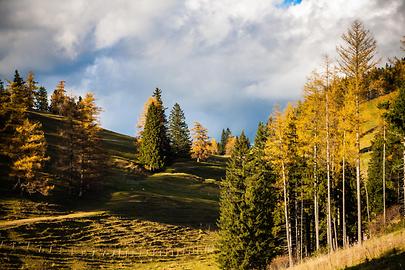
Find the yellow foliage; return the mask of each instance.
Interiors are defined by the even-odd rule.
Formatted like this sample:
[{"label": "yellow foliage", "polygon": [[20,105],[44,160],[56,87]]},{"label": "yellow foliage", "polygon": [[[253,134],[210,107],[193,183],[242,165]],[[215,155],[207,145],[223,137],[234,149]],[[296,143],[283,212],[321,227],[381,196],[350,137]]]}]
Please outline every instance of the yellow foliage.
[{"label": "yellow foliage", "polygon": [[200,160],[204,160],[208,158],[210,153],[210,144],[208,140],[209,138],[207,129],[200,124],[199,122],[195,122],[194,126],[191,131],[192,131],[193,140],[191,150],[191,154],[192,158],[196,158],[198,163]]}]

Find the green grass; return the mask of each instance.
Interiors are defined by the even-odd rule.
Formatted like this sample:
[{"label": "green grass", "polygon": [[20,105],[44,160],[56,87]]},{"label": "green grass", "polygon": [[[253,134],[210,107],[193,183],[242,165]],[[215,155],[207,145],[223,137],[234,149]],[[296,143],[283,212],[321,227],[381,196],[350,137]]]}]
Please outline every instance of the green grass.
[{"label": "green grass", "polygon": [[[45,198],[37,196],[27,197],[7,191],[8,186],[3,183],[0,189],[0,262],[5,269],[51,269],[70,268],[79,269],[100,268],[153,269],[216,269],[215,257],[216,221],[218,217],[219,181],[225,176],[226,158],[215,156],[204,162],[199,163],[189,160],[179,160],[168,166],[165,171],[151,175],[141,173],[135,159],[135,149],[134,138],[107,130],[102,130],[103,149],[111,156],[111,164],[105,175],[100,189],[83,199],[69,197],[62,189],[55,189],[52,195]],[[31,112],[30,117],[42,123],[49,148],[48,153],[53,161],[58,157],[56,149],[60,141],[58,130],[65,120],[61,117],[46,113]],[[82,217],[42,220],[11,225],[5,221],[42,217],[67,216],[78,211],[88,213]],[[47,167],[52,171],[52,161]]]}]

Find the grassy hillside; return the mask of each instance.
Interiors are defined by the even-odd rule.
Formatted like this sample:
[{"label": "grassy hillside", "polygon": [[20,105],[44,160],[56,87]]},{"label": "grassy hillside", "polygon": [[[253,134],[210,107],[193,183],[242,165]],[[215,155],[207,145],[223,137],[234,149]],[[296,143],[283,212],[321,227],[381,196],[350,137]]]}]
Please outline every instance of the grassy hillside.
[{"label": "grassy hillside", "polygon": [[[400,230],[365,241],[361,247],[357,245],[344,249],[342,249],[330,254],[307,258],[304,262],[288,269],[299,270],[307,270],[320,269],[324,270],[343,269],[361,270],[372,269],[388,269],[393,270],[398,269],[404,269],[405,265],[405,229]],[[277,268],[281,270],[285,268]]]},{"label": "grassy hillside", "polygon": [[396,91],[383,96],[374,99],[367,102],[362,103],[360,109],[362,116],[362,124],[361,129],[362,135],[360,140],[361,156],[361,167],[363,175],[367,176],[368,163],[371,157],[371,149],[372,141],[375,136],[378,132],[379,128],[383,122],[382,116],[382,112],[377,106],[381,103],[385,101],[391,101],[397,96],[398,92]]},{"label": "grassy hillside", "polygon": [[[218,180],[224,177],[226,159],[221,157],[212,157],[206,162],[197,163],[193,161],[183,160],[174,163],[163,172],[151,175],[140,174],[136,165],[133,161],[135,151],[133,138],[104,129],[101,133],[105,150],[111,155],[112,165],[107,172],[102,189],[81,200],[69,197],[59,191],[55,191],[54,195],[47,198],[29,198],[6,192],[3,186],[0,202],[0,262],[5,269],[52,269],[69,268],[80,269],[99,268],[158,269],[203,269],[216,268],[214,257],[216,235],[215,230],[218,213]],[[50,157],[56,159],[56,147],[60,141],[57,130],[63,122],[63,118],[51,114],[32,112],[30,117],[42,122],[48,143]]]}]

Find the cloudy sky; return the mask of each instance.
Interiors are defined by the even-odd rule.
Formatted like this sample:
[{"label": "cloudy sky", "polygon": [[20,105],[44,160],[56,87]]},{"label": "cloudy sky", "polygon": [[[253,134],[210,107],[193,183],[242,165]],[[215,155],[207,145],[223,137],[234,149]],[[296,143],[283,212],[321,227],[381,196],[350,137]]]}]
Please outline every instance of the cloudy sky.
[{"label": "cloudy sky", "polygon": [[38,81],[51,92],[59,80],[65,80],[67,89],[77,96],[90,90],[95,93],[99,104],[104,110],[101,116],[102,125],[109,129],[131,135],[135,134],[135,125],[144,103],[155,87],[162,88],[165,106],[170,109],[175,102],[179,103],[185,112],[189,125],[198,120],[209,129],[210,135],[219,138],[221,128],[229,127],[236,134],[244,128],[251,137],[259,120],[266,120],[275,103],[283,104],[300,98],[303,85],[309,73],[320,65],[324,53],[336,58],[335,48],[340,41],[340,37],[354,19],[360,19],[373,34],[378,43],[378,52],[383,64],[388,57],[401,56],[399,40],[405,33],[405,1],[401,0],[288,0],[162,0],[100,1],[95,0],[47,1],[0,0],[0,79],[11,79],[16,68],[24,75],[29,71],[33,71]]}]

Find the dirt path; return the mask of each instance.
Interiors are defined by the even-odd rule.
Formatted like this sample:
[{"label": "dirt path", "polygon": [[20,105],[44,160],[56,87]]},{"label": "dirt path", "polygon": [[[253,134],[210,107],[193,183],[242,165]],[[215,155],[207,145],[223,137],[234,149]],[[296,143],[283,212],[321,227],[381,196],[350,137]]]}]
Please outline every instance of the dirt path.
[{"label": "dirt path", "polygon": [[0,221],[0,227],[4,227],[17,226],[25,224],[48,221],[54,221],[68,219],[73,219],[86,217],[100,215],[106,212],[102,211],[93,211],[91,212],[78,212],[70,214],[65,215],[53,216],[39,217],[23,219],[7,221]]}]

